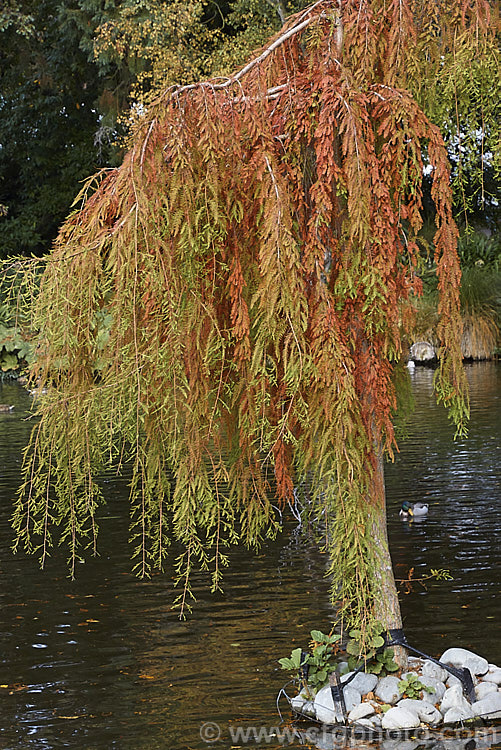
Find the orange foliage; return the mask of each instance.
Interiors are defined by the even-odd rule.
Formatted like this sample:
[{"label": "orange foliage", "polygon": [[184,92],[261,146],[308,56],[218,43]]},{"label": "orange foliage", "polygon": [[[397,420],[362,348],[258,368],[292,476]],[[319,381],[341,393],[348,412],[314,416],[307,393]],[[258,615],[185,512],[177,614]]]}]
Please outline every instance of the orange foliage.
[{"label": "orange foliage", "polygon": [[[419,252],[414,238],[421,225],[421,181],[425,148],[433,171],[432,195],[437,208],[436,246],[440,281],[443,347],[449,368],[458,373],[458,298],[459,270],[455,248],[457,232],[452,218],[448,163],[442,138],[401,84],[405,71],[403,50],[418,37],[416,18],[425,12],[416,2],[343,2],[341,19],[338,2],[323,0],[290,20],[275,41],[247,68],[232,78],[167,91],[155,104],[135,138],[135,145],[119,169],[105,176],[98,190],[64,228],[55,253],[67,253],[68,238],[109,251],[118,297],[127,278],[120,273],[132,239],[140,256],[149,255],[155,268],[162,264],[164,285],[194,295],[190,319],[198,321],[190,332],[181,329],[190,410],[202,396],[209,398],[214,380],[238,378],[230,411],[240,415],[242,429],[259,429],[262,390],[268,391],[273,405],[281,397],[282,408],[265,414],[276,436],[271,446],[279,497],[292,497],[294,451],[284,449],[283,435],[300,442],[316,440],[315,431],[306,436],[307,422],[295,414],[292,380],[302,402],[313,404],[326,421],[334,418],[333,399],[351,383],[348,410],[363,431],[369,465],[382,439],[390,451],[394,440],[391,416],[395,405],[391,364],[401,356],[399,304],[419,285],[415,272]],[[140,259],[136,291],[142,290],[141,327],[168,343],[169,335],[159,327],[158,282],[152,285]],[[449,32],[476,19],[486,24],[486,3],[475,2],[475,9],[465,0],[449,18]],[[215,332],[224,339],[225,360],[209,367],[203,354]],[[200,445],[193,435],[201,426],[195,419],[190,439]],[[273,362],[273,377],[268,373],[264,360]],[[206,416],[215,405],[207,403]]]},{"label": "orange foliage", "polygon": [[[459,425],[466,412],[460,350],[459,273],[447,154],[440,132],[427,118],[407,89],[425,33],[430,33],[426,16],[441,5],[440,34],[433,38],[440,58],[440,44],[449,45],[458,31],[469,33],[488,26],[488,4],[482,0],[441,3],[419,0],[321,0],[290,19],[276,38],[235,76],[167,90],[152,105],[134,136],[134,145],[119,168],[103,174],[100,185],[63,227],[46,270],[39,304],[47,343],[32,375],[48,383],[62,360],[70,363],[58,381],[65,399],[73,389],[76,423],[86,429],[90,413],[102,447],[108,439],[114,452],[117,432],[135,440],[136,471],[142,474],[141,546],[157,513],[160,533],[166,518],[162,503],[168,469],[177,479],[170,501],[175,535],[187,548],[186,577],[195,553],[204,561],[203,532],[219,550],[220,536],[239,525],[241,537],[253,542],[272,522],[268,467],[272,467],[278,502],[292,501],[294,487],[306,477],[328,520],[334,507],[340,518],[357,508],[382,505],[383,494],[371,480],[381,450],[393,451],[394,367],[402,354],[402,304],[419,288],[417,234],[421,226],[423,165],[429,165],[436,213],[435,242],[439,280],[442,348],[437,387],[440,397],[453,407]],[[98,392],[91,380],[95,341],[88,332],[94,311],[106,305],[114,321],[100,352],[99,397],[83,395],[85,377],[90,394]],[[54,417],[48,405],[40,430]],[[351,522],[362,540],[359,519]],[[356,564],[365,565],[363,549]]]}]

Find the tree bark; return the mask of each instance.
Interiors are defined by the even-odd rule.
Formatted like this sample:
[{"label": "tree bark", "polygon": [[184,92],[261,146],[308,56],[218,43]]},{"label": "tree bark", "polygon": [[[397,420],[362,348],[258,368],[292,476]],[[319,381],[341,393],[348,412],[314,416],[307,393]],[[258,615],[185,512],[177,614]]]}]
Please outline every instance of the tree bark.
[{"label": "tree bark", "polygon": [[[386,630],[403,628],[400,607],[388,542],[386,505],[383,458],[380,452],[378,458],[377,469],[374,476],[374,495],[379,501],[373,511],[373,527],[374,543],[380,557],[380,563],[378,573],[380,580],[380,590],[381,596],[376,609],[377,618]],[[394,647],[396,662],[402,667],[407,666],[407,650],[402,647]]]}]

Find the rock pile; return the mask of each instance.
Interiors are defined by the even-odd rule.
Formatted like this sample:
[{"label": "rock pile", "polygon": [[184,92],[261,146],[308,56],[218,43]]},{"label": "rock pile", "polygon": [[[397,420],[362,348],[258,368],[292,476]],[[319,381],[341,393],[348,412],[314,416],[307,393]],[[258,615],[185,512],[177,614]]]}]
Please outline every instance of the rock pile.
[{"label": "rock pile", "polygon": [[[444,725],[452,725],[479,717],[487,721],[501,719],[501,668],[489,662],[484,658],[462,648],[451,648],[443,653],[439,661],[453,667],[469,669],[473,679],[476,700],[471,703],[464,695],[460,680],[432,661],[409,657],[409,671],[398,677],[392,675],[379,678],[375,675],[361,672],[356,675],[343,690],[348,723],[374,730],[408,730],[423,726],[434,728]],[[291,700],[293,710],[327,725],[344,724],[344,718],[338,704],[334,702],[330,685],[322,688],[315,694],[310,690],[303,689],[300,694]],[[405,692],[410,676],[414,683],[417,677],[422,688],[418,697],[408,697]],[[344,684],[353,673],[349,672],[340,678]]]}]

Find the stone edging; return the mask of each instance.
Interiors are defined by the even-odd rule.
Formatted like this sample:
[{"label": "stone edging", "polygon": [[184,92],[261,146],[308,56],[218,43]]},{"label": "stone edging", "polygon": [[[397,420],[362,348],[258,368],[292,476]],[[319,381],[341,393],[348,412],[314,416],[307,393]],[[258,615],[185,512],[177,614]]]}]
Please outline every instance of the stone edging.
[{"label": "stone edging", "polygon": [[[409,670],[398,677],[389,675],[382,678],[363,672],[358,673],[343,690],[346,707],[348,725],[378,731],[411,730],[420,727],[434,728],[450,726],[480,718],[487,722],[501,720],[501,668],[473,652],[460,648],[451,648],[444,652],[439,660],[450,666],[469,669],[473,678],[476,700],[471,704],[464,695],[460,681],[434,662],[409,656]],[[319,722],[324,725],[344,725],[344,718],[338,705],[334,703],[330,686],[325,686],[310,698],[303,690],[289,701],[294,713]],[[423,691],[418,699],[410,699],[400,692],[399,683],[411,674],[417,676],[422,685],[428,687],[431,692]],[[349,672],[341,677],[342,683],[353,673]]]}]

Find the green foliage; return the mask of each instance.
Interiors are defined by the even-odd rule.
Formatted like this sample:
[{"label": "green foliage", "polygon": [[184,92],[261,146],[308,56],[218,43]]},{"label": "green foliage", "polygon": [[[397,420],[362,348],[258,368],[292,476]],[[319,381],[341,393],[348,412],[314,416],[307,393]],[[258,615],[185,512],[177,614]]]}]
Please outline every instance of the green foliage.
[{"label": "green foliage", "polygon": [[350,640],[347,642],[346,649],[348,656],[348,665],[350,670],[354,670],[363,664],[366,672],[383,676],[388,673],[398,670],[398,666],[394,659],[394,650],[391,648],[383,648],[385,642],[382,634],[384,630],[383,626],[378,622],[373,628],[370,634],[365,633],[359,629],[353,629],[349,631]]},{"label": "green foliage", "polygon": [[411,567],[408,573],[408,577],[404,579],[396,579],[397,583],[403,587],[404,593],[409,594],[413,589],[414,584],[418,584],[425,589],[427,588],[427,583],[432,580],[440,581],[449,580],[453,580],[449,570],[443,569],[430,569],[429,574],[422,575],[416,579],[414,576],[415,567]]},{"label": "green foliage", "polygon": [[157,0],[116,3],[106,0],[42,0],[8,1],[0,10],[0,256],[40,254],[48,250],[78,191],[78,184],[101,167],[116,163],[121,156],[116,144],[149,99],[151,90],[158,91],[174,83],[191,82],[216,71],[224,73],[244,61],[248,54],[281,24],[279,14],[266,0],[232,3],[226,6],[209,5],[203,0],[164,3]]},{"label": "green foliage", "polygon": [[292,651],[290,658],[281,658],[279,663],[283,669],[293,672],[296,679],[305,684],[304,671],[307,667],[307,685],[317,691],[327,683],[329,675],[335,667],[332,660],[339,651],[338,644],[341,636],[337,634],[327,635],[317,630],[311,630],[311,636],[310,653],[303,655],[301,648],[297,648]]},{"label": "green foliage", "polygon": [[463,271],[460,295],[461,309],[464,313],[487,313],[491,315],[494,320],[498,319],[501,311],[501,271],[490,271],[482,267],[474,266]]},{"label": "green foliage", "polygon": [[478,232],[474,234],[470,232],[462,235],[459,240],[458,247],[458,251],[462,269],[469,269],[474,267],[492,270],[497,272],[501,272],[501,239],[497,236],[487,237],[483,234]]},{"label": "green foliage", "polygon": [[453,580],[453,576],[451,575],[449,570],[445,569],[430,569],[430,574],[434,579],[439,581],[446,580]]},{"label": "green foliage", "polygon": [[[464,218],[473,213],[488,220],[499,221],[499,206],[497,198],[499,194],[501,99],[501,80],[499,76],[499,8],[494,1],[483,7],[486,15],[478,16],[473,10],[465,20],[465,27],[460,30],[458,22],[462,13],[467,12],[464,3],[444,0],[421,0],[422,26],[417,44],[422,58],[422,65],[409,64],[408,69],[410,78],[408,85],[433,122],[441,129],[447,145],[452,167],[452,178],[457,212]],[[449,17],[451,23],[444,26],[442,19],[444,13],[452,13]],[[492,33],[490,37],[484,33],[490,28]]]},{"label": "green foliage", "polygon": [[320,631],[312,630],[311,635],[313,642],[311,649],[311,653],[307,658],[306,662],[308,666],[308,682],[317,690],[327,682],[329,673],[332,669],[333,664],[332,659],[339,651],[337,644],[341,636],[337,634],[331,635],[324,634]]},{"label": "green foliage", "polygon": [[499,344],[501,337],[501,271],[491,270],[480,265],[476,265],[463,271],[461,287],[460,299],[463,322],[462,351],[466,358],[477,359],[487,359],[493,357]]},{"label": "green foliage", "polygon": [[[108,146],[101,148],[95,140],[100,126],[100,114],[97,104],[101,83],[96,66],[88,61],[87,55],[82,49],[82,27],[73,20],[87,14],[73,8],[71,2],[61,3],[55,0],[28,1],[18,4],[12,1],[0,11],[0,202],[5,208],[0,218],[0,257],[46,252],[78,191],[78,183],[110,159],[111,151]],[[92,31],[91,17],[81,19],[88,33]]]},{"label": "green foliage", "polygon": [[0,366],[2,373],[6,373],[10,376],[17,375],[33,360],[33,348],[28,309],[29,304],[25,297],[24,280],[22,275],[18,271],[17,262],[3,263],[2,274],[0,284]]},{"label": "green foliage", "polygon": [[[304,0],[231,0],[221,4],[195,0],[189,2],[152,0],[113,2],[109,0],[41,0],[8,0],[0,10],[0,207],[6,206],[6,216],[0,212],[0,255],[40,253],[47,251],[78,190],[77,183],[102,166],[116,163],[121,155],[116,145],[159,91],[174,84],[193,82],[204,76],[227,76],[279,29],[287,16],[306,6]],[[405,25],[394,36],[394,46],[381,71],[381,76],[401,75],[400,87],[407,89],[442,130],[452,162],[456,203],[461,211],[480,214],[494,226],[498,219],[500,112],[498,43],[491,43],[496,21],[494,6],[489,20],[483,4],[459,16],[454,3],[421,1],[409,3],[409,12],[417,14],[419,33],[407,39]],[[378,49],[375,37],[385,38],[387,27],[378,28],[377,9],[367,27],[372,43],[366,47],[369,56]],[[353,66],[356,86],[368,70],[358,50],[354,47]],[[406,66],[402,65],[401,51],[406,48]],[[338,186],[340,196],[346,188]]]},{"label": "green foliage", "polygon": [[219,7],[219,20],[216,13],[211,13],[211,7],[207,7],[206,14],[207,21],[211,14],[213,19],[212,26],[217,29],[217,43],[211,51],[208,60],[208,70],[214,75],[226,75],[230,71],[243,64],[250,58],[255,50],[263,46],[269,37],[281,27],[288,16],[309,4],[303,0],[235,0]]},{"label": "green foliage", "polygon": [[1,322],[6,312],[4,305],[0,305],[0,367],[3,372],[19,372],[30,360],[32,353],[32,347],[30,342],[26,340],[17,326],[6,326]]},{"label": "green foliage", "polygon": [[422,684],[417,675],[410,673],[403,679],[398,682],[398,690],[405,698],[416,699],[420,698],[423,691],[430,693],[434,692],[433,688]]},{"label": "green foliage", "polygon": [[[501,319],[501,272],[496,269],[497,243],[488,243],[484,256],[487,261],[479,261],[476,249],[468,257],[475,262],[470,266],[466,260],[462,272],[459,298],[462,322],[461,353],[465,359],[491,359],[495,354],[500,341]],[[436,290],[427,293],[416,302],[416,315],[411,334],[414,340],[424,340],[438,346],[437,328],[439,319],[438,308],[438,294]],[[485,248],[485,245],[475,243],[474,248]]]},{"label": "green foliage", "polygon": [[117,66],[128,85],[127,95],[131,96],[134,102],[143,106],[147,101],[148,93],[153,87],[158,90],[176,83],[190,83],[200,77],[212,38],[211,32],[204,23],[205,4],[199,0],[163,2],[156,0],[145,0],[141,3],[123,2],[103,17],[93,40],[93,56],[101,70],[105,70],[111,66]]},{"label": "green foliage", "polygon": [[299,674],[299,671],[303,665],[307,662],[303,660],[302,652],[301,648],[295,648],[291,653],[291,657],[289,658],[286,657],[279,659],[279,663],[281,666],[281,668],[289,671],[293,671]]}]

